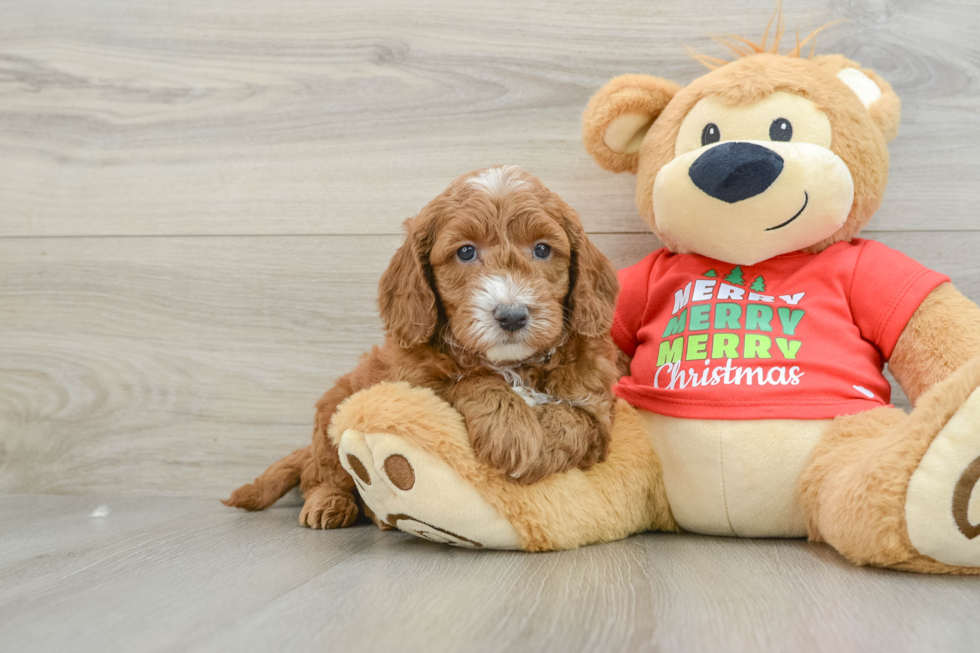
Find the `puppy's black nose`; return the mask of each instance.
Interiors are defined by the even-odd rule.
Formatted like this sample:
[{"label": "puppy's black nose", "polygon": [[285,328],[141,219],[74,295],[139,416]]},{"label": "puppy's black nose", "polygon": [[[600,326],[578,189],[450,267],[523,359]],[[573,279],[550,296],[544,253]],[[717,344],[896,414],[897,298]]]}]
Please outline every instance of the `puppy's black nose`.
[{"label": "puppy's black nose", "polygon": [[757,195],[769,188],[782,171],[784,162],[781,156],[769,148],[752,143],[742,142],[726,142],[711,148],[698,157],[689,169],[689,176],[695,185],[710,196],[728,203],[734,203]]},{"label": "puppy's black nose", "polygon": [[510,332],[518,331],[526,325],[529,316],[529,312],[526,306],[513,304],[499,305],[494,309],[494,316],[503,330]]}]

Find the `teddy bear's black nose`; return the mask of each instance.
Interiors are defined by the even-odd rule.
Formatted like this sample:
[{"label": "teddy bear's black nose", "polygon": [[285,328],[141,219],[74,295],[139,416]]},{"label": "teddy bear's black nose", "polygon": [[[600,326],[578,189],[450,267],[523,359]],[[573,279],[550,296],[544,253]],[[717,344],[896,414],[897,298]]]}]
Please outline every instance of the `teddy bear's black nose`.
[{"label": "teddy bear's black nose", "polygon": [[709,149],[696,159],[689,169],[689,176],[697,187],[712,197],[728,203],[734,203],[757,195],[765,191],[776,180],[783,168],[783,158],[767,147],[747,142],[726,142]]}]

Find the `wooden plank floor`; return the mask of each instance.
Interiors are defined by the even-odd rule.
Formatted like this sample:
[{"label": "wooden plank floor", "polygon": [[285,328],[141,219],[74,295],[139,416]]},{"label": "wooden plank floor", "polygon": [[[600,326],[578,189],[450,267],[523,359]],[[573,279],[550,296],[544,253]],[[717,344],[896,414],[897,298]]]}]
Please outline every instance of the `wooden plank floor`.
[{"label": "wooden plank floor", "polygon": [[[591,93],[616,73],[647,72],[686,82],[703,73],[683,45],[721,54],[707,35],[729,31],[760,36],[772,8],[755,0],[562,0],[493,2],[349,0],[6,0],[0,4],[0,491],[219,497],[286,452],[308,440],[315,399],[381,335],[373,301],[377,279],[400,240],[399,224],[463,171],[495,163],[521,163],[577,208],[597,243],[619,267],[633,263],[659,245],[636,214],[632,176],[607,174],[590,160],[580,142],[580,115]],[[785,5],[789,35],[839,19],[849,20],[819,34],[818,52],[843,52],[884,74],[904,100],[901,134],[891,147],[892,173],[885,202],[866,233],[949,275],[970,298],[980,300],[980,154],[980,13],[967,1],[842,3],[829,0],[795,0]]]},{"label": "wooden plank floor", "polygon": [[[289,451],[309,442],[314,403],[336,376],[353,366],[358,356],[381,338],[373,297],[377,279],[400,240],[397,236],[377,236],[372,249],[350,248],[350,236],[245,238],[172,238],[0,239],[0,266],[4,271],[0,304],[0,492],[95,493],[222,497]],[[959,233],[886,233],[876,234],[886,243],[904,250],[921,247],[923,263],[941,269],[951,261],[962,261],[957,283],[969,296],[980,297],[980,271],[973,241]],[[598,234],[594,241],[620,266],[638,261],[657,241],[650,235]],[[331,261],[311,274],[309,262]]]},{"label": "wooden plank floor", "polygon": [[[329,533],[300,528],[295,500],[256,515],[228,509],[213,501],[171,498],[115,498],[0,495],[0,650],[6,653],[150,651],[465,651],[469,652],[752,651],[975,651],[980,632],[980,592],[975,579],[919,576],[850,566],[825,546],[796,541],[740,540],[669,534],[647,534],[611,544],[558,553],[530,554],[453,549],[367,525]],[[89,516],[101,501],[112,510],[104,519]]]}]

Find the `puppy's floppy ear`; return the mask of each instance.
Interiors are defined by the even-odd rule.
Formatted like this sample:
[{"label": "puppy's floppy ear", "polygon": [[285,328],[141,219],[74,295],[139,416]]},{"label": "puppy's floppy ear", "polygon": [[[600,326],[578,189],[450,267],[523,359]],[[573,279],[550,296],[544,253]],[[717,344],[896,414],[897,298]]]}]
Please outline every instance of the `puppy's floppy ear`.
[{"label": "puppy's floppy ear", "polygon": [[434,335],[438,322],[439,315],[437,299],[433,286],[429,257],[431,253],[435,222],[432,216],[422,213],[405,221],[404,226],[407,232],[406,240],[396,252],[380,279],[378,299],[379,310],[387,335],[395,339],[399,346],[406,348],[417,346],[429,341]]},{"label": "puppy's floppy ear", "polygon": [[565,302],[567,310],[570,314],[569,325],[572,332],[590,337],[604,337],[610,333],[619,287],[617,275],[610,261],[588,238],[576,212],[566,205],[561,208],[565,230],[571,246],[571,263],[569,273],[569,292]]},{"label": "puppy's floppy ear", "polygon": [[652,76],[631,74],[617,77],[611,80],[592,97],[583,115],[583,139],[587,150],[600,166],[613,172],[636,172],[638,165],[638,151],[646,133],[680,87],[673,82]]}]

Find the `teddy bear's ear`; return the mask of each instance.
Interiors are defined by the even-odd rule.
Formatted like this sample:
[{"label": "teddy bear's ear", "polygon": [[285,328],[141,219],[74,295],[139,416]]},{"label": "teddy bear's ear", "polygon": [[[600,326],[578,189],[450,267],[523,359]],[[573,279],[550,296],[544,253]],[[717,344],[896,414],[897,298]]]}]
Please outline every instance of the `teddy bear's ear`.
[{"label": "teddy bear's ear", "polygon": [[836,77],[852,90],[868,110],[872,119],[879,128],[887,141],[893,140],[898,134],[901,104],[899,98],[890,85],[873,71],[853,65],[846,65],[836,72]]},{"label": "teddy bear's ear", "polygon": [[611,80],[592,97],[583,115],[583,139],[587,150],[600,166],[614,172],[629,171],[635,173],[638,165],[638,151],[645,135],[655,120],[680,88],[677,84],[663,79],[645,75],[622,75]]}]

